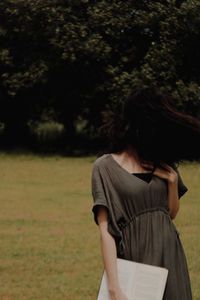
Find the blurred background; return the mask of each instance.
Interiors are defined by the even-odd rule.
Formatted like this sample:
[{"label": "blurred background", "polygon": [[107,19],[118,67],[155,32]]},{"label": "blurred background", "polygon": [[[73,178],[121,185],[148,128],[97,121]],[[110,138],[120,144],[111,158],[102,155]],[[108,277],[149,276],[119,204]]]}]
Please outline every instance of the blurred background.
[{"label": "blurred background", "polygon": [[32,151],[47,153],[82,154],[95,153],[102,141],[96,130],[101,125],[103,116],[109,110],[117,110],[119,104],[128,93],[133,84],[146,85],[153,83],[160,87],[165,87],[174,97],[176,107],[200,119],[200,33],[199,29],[200,23],[200,2],[195,0],[183,1],[179,0],[155,1],[122,1],[56,0],[50,1],[10,0],[0,2],[0,145],[2,149],[24,148]]},{"label": "blurred background", "polygon": [[[200,119],[200,1],[164,0],[116,1],[102,0],[5,0],[0,2],[0,187],[0,282],[0,299],[45,299],[92,300],[96,299],[103,267],[99,244],[98,229],[93,221],[90,182],[92,165],[105,137],[98,133],[98,127],[102,124],[104,116],[111,111],[117,111],[133,85],[146,86],[153,84],[169,91],[174,99],[174,105],[179,109]],[[200,230],[200,212],[199,195],[200,163],[186,163],[179,167],[183,180],[189,191],[181,199],[181,210],[175,221],[187,256],[194,295],[194,300],[200,300],[200,260],[198,254],[200,250],[199,234]]]}]

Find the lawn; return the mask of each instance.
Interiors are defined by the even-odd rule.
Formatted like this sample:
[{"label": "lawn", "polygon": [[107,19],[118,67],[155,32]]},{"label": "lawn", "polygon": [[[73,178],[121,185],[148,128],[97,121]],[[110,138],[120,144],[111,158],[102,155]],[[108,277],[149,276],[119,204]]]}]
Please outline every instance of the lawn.
[{"label": "lawn", "polygon": [[[96,157],[73,158],[69,157],[51,156],[19,155],[0,153],[0,164],[1,168],[0,181],[0,300],[42,299],[53,300],[96,300],[97,293],[103,269],[98,228],[93,219],[93,215],[91,210],[93,202],[90,189],[92,165]],[[200,241],[199,237],[200,227],[200,188],[199,184],[200,174],[200,164],[188,163],[179,167],[183,180],[189,190],[181,199],[180,210],[174,222],[180,233],[180,237],[186,254],[191,278],[194,300],[200,300]]]}]

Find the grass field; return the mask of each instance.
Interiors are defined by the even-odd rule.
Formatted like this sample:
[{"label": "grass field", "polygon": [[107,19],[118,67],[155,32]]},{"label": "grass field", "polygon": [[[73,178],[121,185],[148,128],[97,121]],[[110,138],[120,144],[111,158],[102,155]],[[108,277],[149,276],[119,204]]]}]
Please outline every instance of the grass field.
[{"label": "grass field", "polygon": [[[95,300],[103,268],[103,264],[101,256],[99,235],[98,228],[93,219],[93,215],[91,210],[93,202],[90,189],[92,164],[96,157],[74,158],[66,158],[53,156],[45,157],[30,155],[8,155],[0,152],[0,164],[1,168],[0,179],[0,300],[42,299],[63,300]],[[200,164],[189,163],[179,167],[183,180],[189,190],[181,199],[180,210],[174,222],[180,233],[180,237],[186,254],[192,285],[194,300],[200,300],[200,185]]]}]

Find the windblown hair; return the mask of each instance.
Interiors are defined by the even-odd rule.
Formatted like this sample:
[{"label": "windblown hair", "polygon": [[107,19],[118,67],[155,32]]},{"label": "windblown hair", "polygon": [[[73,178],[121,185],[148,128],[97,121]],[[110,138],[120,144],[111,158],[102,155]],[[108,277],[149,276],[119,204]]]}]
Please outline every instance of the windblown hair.
[{"label": "windblown hair", "polygon": [[98,157],[104,153],[120,153],[129,145],[136,149],[139,156],[140,162],[149,162],[153,163],[154,167],[159,166],[163,162],[168,164],[175,163],[179,163],[185,160],[192,161],[200,161],[200,122],[197,118],[179,111],[173,105],[173,98],[166,92],[161,91],[160,89],[155,87],[141,88],[135,87],[122,104],[121,110],[118,114],[111,113],[104,117],[104,124],[99,128],[99,132],[103,131],[107,139],[107,146],[103,150],[99,152]]}]

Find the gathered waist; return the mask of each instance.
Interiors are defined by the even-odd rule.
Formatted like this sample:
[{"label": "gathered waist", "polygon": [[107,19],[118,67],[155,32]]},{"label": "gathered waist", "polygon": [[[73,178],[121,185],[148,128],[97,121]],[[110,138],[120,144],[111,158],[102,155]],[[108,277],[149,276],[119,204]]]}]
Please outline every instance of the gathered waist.
[{"label": "gathered waist", "polygon": [[169,214],[169,210],[167,208],[161,207],[151,207],[153,208],[148,208],[144,210],[139,211],[139,212],[134,214],[128,221],[123,218],[120,219],[117,223],[120,229],[124,228],[125,227],[135,220],[137,217],[143,214],[145,214],[149,212],[161,211],[163,212],[171,219],[170,215]]}]

